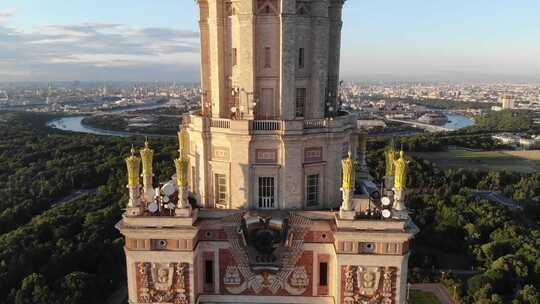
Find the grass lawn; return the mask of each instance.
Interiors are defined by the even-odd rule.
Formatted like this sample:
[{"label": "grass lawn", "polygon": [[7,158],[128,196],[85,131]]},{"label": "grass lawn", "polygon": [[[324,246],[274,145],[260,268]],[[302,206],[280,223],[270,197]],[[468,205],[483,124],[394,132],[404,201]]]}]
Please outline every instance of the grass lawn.
[{"label": "grass lawn", "polygon": [[451,150],[443,152],[413,153],[414,156],[434,162],[442,168],[461,168],[482,170],[509,171],[515,171],[528,173],[540,170],[540,151],[481,151],[455,150]]},{"label": "grass lawn", "polygon": [[416,304],[438,304],[440,303],[436,297],[436,296],[431,293],[418,290],[412,290],[411,288],[410,292],[409,297],[410,295],[409,302],[407,303]]}]

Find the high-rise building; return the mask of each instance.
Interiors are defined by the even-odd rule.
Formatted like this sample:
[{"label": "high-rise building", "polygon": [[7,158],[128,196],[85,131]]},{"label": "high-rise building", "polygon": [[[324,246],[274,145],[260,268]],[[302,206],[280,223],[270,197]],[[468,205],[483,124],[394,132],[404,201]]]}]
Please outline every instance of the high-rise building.
[{"label": "high-rise building", "polygon": [[502,105],[502,109],[513,109],[515,108],[515,104],[514,97],[511,95],[506,94],[508,95],[504,95],[500,98]]},{"label": "high-rise building", "polygon": [[[383,185],[377,185],[372,181],[365,162],[366,136],[357,130],[357,117],[340,109],[338,90],[342,0],[235,0],[199,0],[202,68],[202,88],[201,111],[184,117],[179,136],[179,157],[174,161],[176,176],[156,189],[152,167],[153,152],[148,142],[137,157],[135,151],[127,158],[129,199],[126,213],[117,226],[124,236],[130,303],[365,303],[405,303],[409,241],[417,231],[407,214],[404,204],[407,161],[392,150],[387,151],[387,174]],[[142,186],[139,179],[142,160]]]}]

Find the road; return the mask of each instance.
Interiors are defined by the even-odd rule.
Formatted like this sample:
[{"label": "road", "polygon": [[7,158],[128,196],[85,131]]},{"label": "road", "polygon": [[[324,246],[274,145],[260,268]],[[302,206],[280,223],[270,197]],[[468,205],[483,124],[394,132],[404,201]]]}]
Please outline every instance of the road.
[{"label": "road", "polygon": [[452,298],[445,287],[443,285],[439,284],[434,284],[425,283],[421,284],[412,284],[410,285],[410,289],[423,291],[425,292],[429,292],[435,295],[441,304],[454,304],[456,303]]}]

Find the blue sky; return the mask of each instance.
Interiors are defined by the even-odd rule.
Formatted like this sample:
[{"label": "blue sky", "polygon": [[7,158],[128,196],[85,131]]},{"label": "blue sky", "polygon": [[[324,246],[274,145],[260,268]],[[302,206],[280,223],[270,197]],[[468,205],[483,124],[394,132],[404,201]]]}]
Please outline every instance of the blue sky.
[{"label": "blue sky", "polygon": [[[199,71],[197,7],[193,0],[19,0],[0,0],[0,81],[27,80],[198,80]],[[342,45],[342,78],[349,80],[395,79],[399,80],[434,79],[464,80],[471,79],[540,79],[540,0],[380,0],[376,1],[348,0],[345,6]]]}]

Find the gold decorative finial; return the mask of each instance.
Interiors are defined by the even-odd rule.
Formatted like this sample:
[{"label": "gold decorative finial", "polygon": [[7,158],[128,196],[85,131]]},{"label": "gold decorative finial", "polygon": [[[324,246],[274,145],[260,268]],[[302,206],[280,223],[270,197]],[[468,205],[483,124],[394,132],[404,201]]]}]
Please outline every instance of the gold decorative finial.
[{"label": "gold decorative finial", "polygon": [[355,188],[356,176],[356,162],[352,157],[352,152],[349,150],[347,158],[342,160],[342,164],[343,178],[342,186],[343,190],[352,190]]},{"label": "gold decorative finial", "polygon": [[405,155],[403,149],[399,152],[400,158],[394,161],[395,171],[395,179],[394,188],[398,190],[401,190],[405,188],[406,184],[407,167],[409,162],[405,159]]},{"label": "gold decorative finial", "polygon": [[132,144],[131,152],[131,156],[130,156],[125,159],[127,167],[128,173],[128,186],[135,186],[139,185],[139,181],[140,167],[141,160],[139,157],[135,156],[135,150]]},{"label": "gold decorative finial", "polygon": [[153,163],[152,165],[154,152],[149,146],[148,139],[147,137],[145,141],[145,148],[140,150],[140,154],[142,159],[143,171],[143,175],[146,176],[152,176],[153,174]]}]

